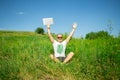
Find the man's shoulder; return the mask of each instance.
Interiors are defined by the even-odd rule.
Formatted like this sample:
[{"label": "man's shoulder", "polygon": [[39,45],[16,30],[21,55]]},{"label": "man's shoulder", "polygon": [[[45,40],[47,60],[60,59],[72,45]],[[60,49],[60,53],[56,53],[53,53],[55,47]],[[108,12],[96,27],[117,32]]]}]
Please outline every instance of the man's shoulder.
[{"label": "man's shoulder", "polygon": [[54,40],[53,44],[58,43],[56,42],[58,41]]},{"label": "man's shoulder", "polygon": [[67,43],[66,40],[66,39],[61,43]]},{"label": "man's shoulder", "polygon": [[[56,43],[60,43],[56,40],[55,39],[53,44]],[[66,39],[61,42],[62,43],[67,43],[66,40]]]}]

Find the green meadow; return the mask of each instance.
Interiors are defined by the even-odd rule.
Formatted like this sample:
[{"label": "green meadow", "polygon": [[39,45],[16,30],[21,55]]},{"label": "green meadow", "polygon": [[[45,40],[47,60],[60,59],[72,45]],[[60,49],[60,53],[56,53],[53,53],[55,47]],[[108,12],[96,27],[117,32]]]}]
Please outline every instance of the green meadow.
[{"label": "green meadow", "polygon": [[78,38],[72,38],[70,42],[71,43],[68,43],[66,51],[66,56],[69,52],[73,51],[75,54],[73,58],[70,62],[66,64],[56,63],[50,59],[49,54],[53,53],[53,49],[52,44],[49,39],[47,34],[42,35],[34,33],[35,32],[25,32],[5,31],[0,31],[0,80],[119,80],[120,78],[120,38],[101,38],[93,40],[82,39]]}]

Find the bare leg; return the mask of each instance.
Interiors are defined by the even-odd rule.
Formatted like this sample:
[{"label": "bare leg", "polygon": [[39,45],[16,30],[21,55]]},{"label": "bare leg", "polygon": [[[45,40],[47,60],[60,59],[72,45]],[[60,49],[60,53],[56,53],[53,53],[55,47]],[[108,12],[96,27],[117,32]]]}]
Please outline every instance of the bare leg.
[{"label": "bare leg", "polygon": [[52,54],[50,54],[50,58],[56,62],[60,62],[59,59],[58,59]]},{"label": "bare leg", "polygon": [[63,63],[66,63],[71,60],[74,54],[73,52],[70,52],[67,56]]}]

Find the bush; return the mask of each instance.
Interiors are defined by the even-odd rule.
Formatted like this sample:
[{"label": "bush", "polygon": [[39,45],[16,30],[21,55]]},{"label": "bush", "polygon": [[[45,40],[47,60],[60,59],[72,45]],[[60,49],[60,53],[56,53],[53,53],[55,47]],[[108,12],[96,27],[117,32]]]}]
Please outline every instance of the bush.
[{"label": "bush", "polygon": [[40,27],[39,27],[34,31],[39,34],[44,34],[44,29]]},{"label": "bush", "polygon": [[100,31],[96,32],[91,32],[85,35],[87,36],[84,38],[89,39],[93,39],[101,38],[105,37],[103,38],[110,37],[111,37],[109,33],[106,31]]}]

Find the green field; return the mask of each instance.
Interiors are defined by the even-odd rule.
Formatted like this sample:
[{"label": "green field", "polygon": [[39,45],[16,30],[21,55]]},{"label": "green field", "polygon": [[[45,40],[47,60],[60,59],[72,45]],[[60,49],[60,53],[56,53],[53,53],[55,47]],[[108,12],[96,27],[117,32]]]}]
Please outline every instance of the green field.
[{"label": "green field", "polygon": [[53,48],[51,43],[47,35],[45,34],[43,35],[37,34],[33,32],[24,32],[6,31],[0,31],[0,80],[119,80],[120,78],[120,38],[106,38],[108,39],[101,38],[94,40],[90,40],[82,39],[72,38],[70,42],[67,46],[66,53],[68,53],[72,50],[75,54],[73,58],[70,62],[66,64],[56,63],[49,58],[49,54],[53,53]]}]

